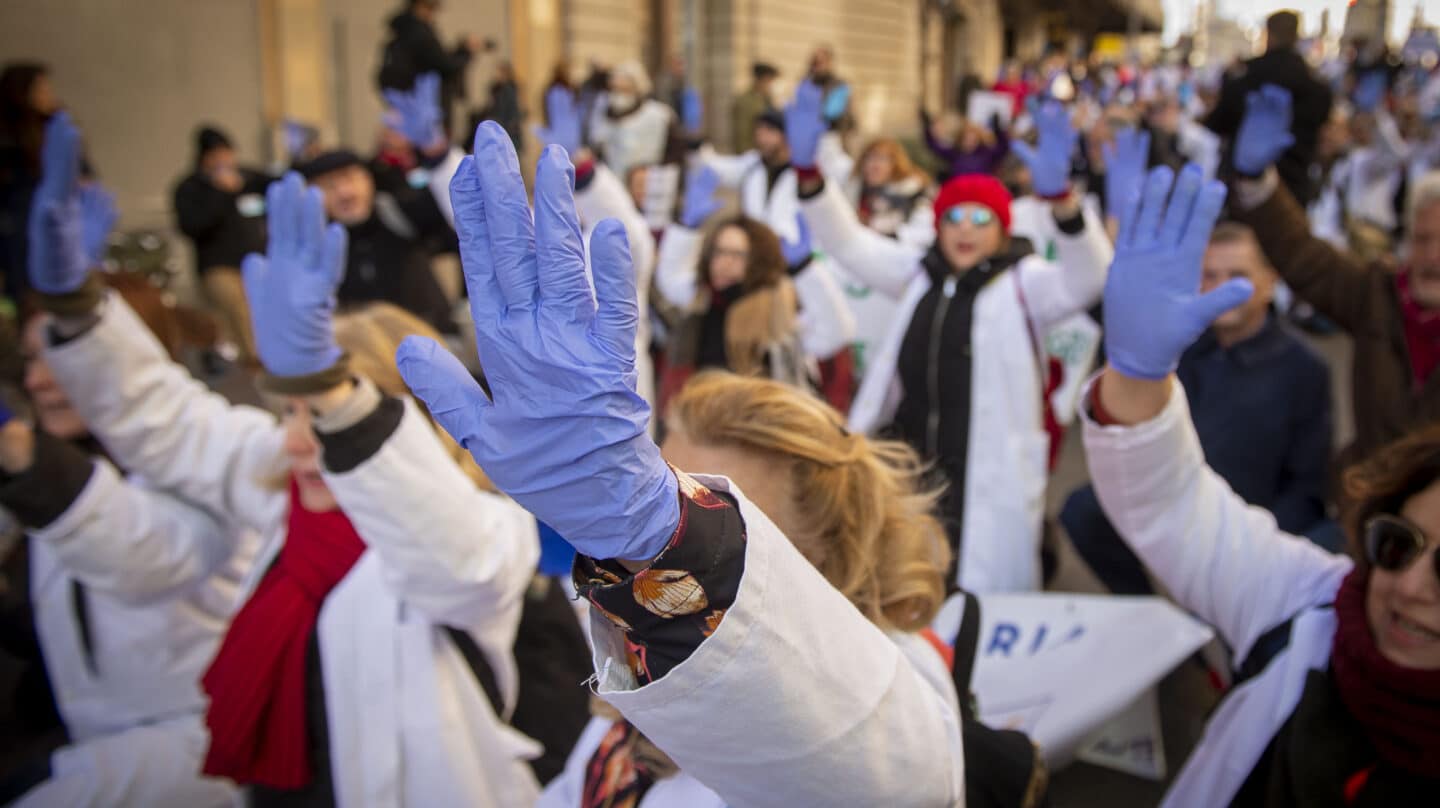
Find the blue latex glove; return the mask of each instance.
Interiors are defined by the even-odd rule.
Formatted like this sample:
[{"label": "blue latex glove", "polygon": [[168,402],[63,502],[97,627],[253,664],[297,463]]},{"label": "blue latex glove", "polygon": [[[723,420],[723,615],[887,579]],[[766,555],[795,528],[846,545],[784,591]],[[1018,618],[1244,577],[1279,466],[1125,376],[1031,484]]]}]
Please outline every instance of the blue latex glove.
[{"label": "blue latex glove", "polygon": [[699,229],[707,219],[723,208],[723,203],[717,196],[720,183],[719,177],[712,168],[705,166],[690,174],[686,183],[682,205],[681,224],[689,229]]},{"label": "blue latex glove", "polygon": [[14,414],[4,402],[0,400],[0,427],[2,427],[10,422],[13,418]]},{"label": "blue latex glove", "polygon": [[797,168],[813,168],[816,164],[816,157],[819,141],[828,128],[822,112],[822,90],[815,84],[807,79],[797,88],[793,101],[784,109],[785,131],[791,154],[791,163]]},{"label": "blue latex glove", "polygon": [[100,264],[104,259],[108,246],[108,239],[118,218],[114,195],[97,183],[91,182],[81,186],[79,193],[82,221],[81,226],[85,252],[91,266]]},{"label": "blue latex glove", "polygon": [[573,93],[562,86],[554,86],[547,92],[545,100],[547,115],[550,124],[548,128],[541,126],[534,127],[534,132],[543,145],[557,145],[566,150],[569,155],[574,155],[581,149],[582,133],[581,116]]},{"label": "blue latex glove", "polygon": [[823,117],[828,122],[834,122],[843,117],[848,106],[851,94],[850,86],[843,83],[831,89],[824,97],[823,110]]},{"label": "blue latex glove", "polygon": [[1381,105],[1388,90],[1388,77],[1384,70],[1372,70],[1360,75],[1354,89],[1353,99],[1356,109],[1361,112],[1373,112]]},{"label": "blue latex glove", "polygon": [[703,102],[697,89],[693,87],[686,87],[682,94],[682,123],[685,131],[692,134],[700,132],[703,127]]},{"label": "blue latex glove", "polygon": [[479,355],[494,397],[489,398],[457,359],[432,339],[408,337],[396,355],[401,375],[440,425],[471,454],[497,486],[586,555],[602,559],[648,560],[664,549],[679,522],[678,482],[647,433],[651,408],[636,392],[635,333],[639,316],[634,272],[622,224],[608,218],[594,228],[589,247],[595,295],[586,279],[586,253],[573,200],[573,170],[562,150],[547,146],[536,171],[533,220],[515,150],[504,130],[494,122],[483,122],[475,134],[476,154],[463,160],[450,188]]},{"label": "blue latex glove", "polygon": [[1151,170],[1135,221],[1122,224],[1104,293],[1106,348],[1110,364],[1121,373],[1135,379],[1162,380],[1175,370],[1181,355],[1219,315],[1247,301],[1255,290],[1247,279],[1233,279],[1203,295],[1199,293],[1203,255],[1226,196],[1225,185],[1216,181],[1205,182],[1201,168],[1191,163],[1176,180],[1170,168],[1162,167]]},{"label": "blue latex glove", "polygon": [[812,236],[808,223],[804,215],[797,213],[796,217],[797,225],[797,238],[793,241],[781,238],[782,253],[788,267],[796,267],[813,256]]},{"label": "blue latex glove", "polygon": [[39,292],[47,294],[64,294],[76,291],[84,284],[92,264],[86,250],[84,219],[79,183],[81,152],[81,138],[68,113],[59,111],[46,125],[41,153],[41,177],[32,199],[28,229],[28,272],[31,285]]},{"label": "blue latex glove", "polygon": [[336,303],[335,292],[344,275],[348,238],[345,230],[339,223],[326,226],[323,196],[318,188],[307,188],[298,173],[291,171],[267,189],[268,242],[266,255],[250,254],[242,261],[242,274],[253,323],[257,353],[267,372],[278,377],[303,376],[327,370],[339,360],[342,352],[335,342],[332,321]]},{"label": "blue latex glove", "polygon": [[1242,175],[1259,176],[1295,143],[1290,131],[1292,123],[1292,97],[1288,90],[1273,84],[1267,84],[1246,96],[1246,110],[1235,138],[1233,163]]},{"label": "blue latex glove", "polygon": [[410,92],[386,88],[383,95],[393,114],[387,116],[386,123],[404,136],[416,148],[423,151],[433,151],[445,145],[446,139],[442,125],[442,117],[440,103],[440,79],[437,73],[430,72],[418,75]]},{"label": "blue latex glove", "polygon": [[1073,153],[1079,135],[1071,124],[1068,108],[1056,101],[1047,101],[1036,107],[1033,117],[1038,133],[1038,143],[1034,146],[1018,140],[1012,142],[1011,147],[1030,170],[1034,192],[1041,197],[1056,197],[1064,194],[1069,187]]},{"label": "blue latex glove", "polygon": [[1116,132],[1115,142],[1102,144],[1102,153],[1106,170],[1105,183],[1107,212],[1121,223],[1130,223],[1138,206],[1150,150],[1151,134],[1145,130],[1127,127]]}]

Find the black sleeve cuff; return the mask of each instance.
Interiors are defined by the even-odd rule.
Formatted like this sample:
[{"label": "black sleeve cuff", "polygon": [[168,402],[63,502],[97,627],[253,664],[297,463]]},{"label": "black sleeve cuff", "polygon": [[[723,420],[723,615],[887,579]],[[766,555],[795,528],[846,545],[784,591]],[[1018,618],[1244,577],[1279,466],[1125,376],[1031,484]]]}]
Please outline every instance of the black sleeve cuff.
[{"label": "black sleeve cuff", "polygon": [[1059,230],[1064,234],[1073,236],[1081,233],[1085,228],[1085,219],[1083,210],[1068,218],[1062,220],[1056,216],[1056,224]]},{"label": "black sleeve cuff", "polygon": [[689,657],[714,632],[737,597],[744,570],[746,534],[735,500],[725,494],[711,491],[681,472],[676,472],[680,482],[681,520],[665,549],[645,569],[632,575],[617,563],[576,555],[572,576],[578,591],[600,614],[625,635],[631,668],[641,686],[660,679]]},{"label": "black sleeve cuff", "polygon": [[62,440],[38,431],[35,435],[35,458],[30,468],[19,474],[11,475],[0,472],[0,504],[12,512],[26,528],[44,528],[60,517],[81,494],[94,471],[94,462],[84,451]]},{"label": "black sleeve cuff", "polygon": [[324,452],[324,462],[327,470],[334,473],[344,473],[354,469],[377,453],[398,427],[404,414],[404,404],[397,398],[387,396],[383,398],[374,411],[350,427],[333,433],[315,432]]},{"label": "black sleeve cuff", "polygon": [[818,185],[808,192],[801,190],[797,192],[798,198],[803,201],[819,197],[825,191],[825,180],[821,177]]},{"label": "black sleeve cuff", "polygon": [[788,275],[792,278],[796,277],[809,267],[813,261],[813,255],[809,255],[796,264],[788,266]]}]

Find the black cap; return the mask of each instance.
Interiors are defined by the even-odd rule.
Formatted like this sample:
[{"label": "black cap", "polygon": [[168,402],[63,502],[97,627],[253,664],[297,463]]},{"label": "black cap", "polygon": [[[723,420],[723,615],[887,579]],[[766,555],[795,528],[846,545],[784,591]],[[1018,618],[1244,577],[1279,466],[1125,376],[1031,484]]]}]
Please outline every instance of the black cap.
[{"label": "black cap", "polygon": [[300,173],[307,181],[331,172],[351,167],[364,165],[364,161],[353,151],[346,149],[338,149],[325,152],[306,162],[295,165],[294,169]]},{"label": "black cap", "polygon": [[233,148],[233,144],[227,135],[219,128],[209,125],[204,125],[196,131],[196,145],[198,155],[202,156],[211,151],[218,148]]},{"label": "black cap", "polygon": [[754,123],[755,127],[764,126],[784,132],[785,128],[785,120],[782,112],[775,109],[769,109],[756,116]]},{"label": "black cap", "polygon": [[777,77],[779,73],[778,69],[772,64],[764,62],[755,62],[752,66],[752,75],[753,79],[760,80]]}]

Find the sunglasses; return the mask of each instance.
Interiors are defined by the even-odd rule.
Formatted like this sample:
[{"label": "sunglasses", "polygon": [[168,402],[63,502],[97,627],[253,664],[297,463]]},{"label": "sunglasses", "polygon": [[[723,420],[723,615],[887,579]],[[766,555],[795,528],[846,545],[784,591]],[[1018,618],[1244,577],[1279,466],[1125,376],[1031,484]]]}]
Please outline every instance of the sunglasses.
[{"label": "sunglasses", "polygon": [[986,207],[957,205],[946,210],[942,217],[943,221],[950,224],[959,224],[968,220],[974,227],[985,227],[996,220],[995,213]]},{"label": "sunglasses", "polygon": [[[1383,514],[1370,518],[1365,524],[1363,530],[1364,549],[1368,562],[1376,567],[1392,572],[1399,572],[1409,567],[1425,552],[1427,545],[1426,537],[1420,529],[1408,521],[1398,516]],[[1430,554],[1436,576],[1440,579],[1440,551]]]}]

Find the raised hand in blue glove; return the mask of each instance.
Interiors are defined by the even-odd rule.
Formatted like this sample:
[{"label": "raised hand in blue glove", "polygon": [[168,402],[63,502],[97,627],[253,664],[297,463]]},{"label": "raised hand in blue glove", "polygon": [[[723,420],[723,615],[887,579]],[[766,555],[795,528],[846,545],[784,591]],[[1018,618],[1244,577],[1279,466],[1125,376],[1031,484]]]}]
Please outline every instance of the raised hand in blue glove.
[{"label": "raised hand in blue glove", "polygon": [[1292,133],[1292,97],[1289,91],[1277,85],[1267,84],[1247,95],[1245,112],[1235,138],[1233,163],[1238,172],[1247,176],[1259,176],[1295,143]]},{"label": "raised hand in blue glove", "polygon": [[699,133],[703,127],[703,102],[697,89],[693,87],[686,87],[682,93],[682,124],[686,132],[692,134]]},{"label": "raised hand in blue glove", "polygon": [[442,124],[440,101],[440,79],[437,73],[429,72],[417,77],[411,91],[387,89],[382,93],[393,114],[387,117],[386,123],[399,132],[417,149],[424,152],[434,152],[448,145]]},{"label": "raised hand in blue glove", "polygon": [[92,263],[86,249],[84,219],[79,182],[81,154],[81,138],[68,113],[61,111],[46,124],[41,155],[41,179],[32,199],[28,229],[28,271],[31,284],[39,293],[61,295],[79,290],[86,282]]},{"label": "raised hand in blue glove", "polygon": [[849,104],[851,93],[850,85],[843,83],[833,87],[824,97],[823,108],[823,116],[826,121],[832,123],[838,121],[844,116]]},{"label": "raised hand in blue glove", "polygon": [[1106,168],[1105,185],[1107,212],[1118,221],[1128,223],[1137,210],[1150,150],[1151,135],[1148,131],[1127,127],[1116,132],[1115,142],[1102,144],[1102,154]]},{"label": "raised hand in blue glove", "polygon": [[792,268],[798,268],[811,258],[813,254],[813,248],[812,235],[807,221],[803,213],[797,213],[796,217],[797,227],[797,238],[792,241],[781,237],[782,254],[788,266]]},{"label": "raised hand in blue glove", "polygon": [[86,256],[91,266],[97,265],[103,261],[108,247],[109,236],[118,218],[114,195],[97,183],[91,182],[82,185],[79,191],[82,225],[82,235]]},{"label": "raised hand in blue glove", "polygon": [[400,373],[439,424],[476,459],[497,486],[582,552],[599,559],[648,560],[662,551],[679,523],[678,482],[647,433],[651,409],[636,392],[634,337],[639,316],[634,273],[622,224],[610,218],[597,224],[589,242],[595,294],[586,280],[586,253],[573,200],[573,169],[560,149],[547,147],[536,170],[533,220],[514,147],[501,126],[485,121],[476,132],[476,154],[465,159],[450,186],[479,355],[493,394],[489,398],[456,358],[431,339],[409,336],[396,354]]},{"label": "raised hand in blue glove", "polygon": [[1353,96],[1355,106],[1358,111],[1368,113],[1373,112],[1380,106],[1388,89],[1388,77],[1384,69],[1368,71],[1360,75],[1356,84]]},{"label": "raised hand in blue glove", "polygon": [[307,188],[298,173],[291,171],[267,189],[268,242],[266,255],[250,254],[242,261],[242,274],[254,329],[257,353],[267,373],[278,378],[306,376],[331,369],[341,359],[341,351],[335,341],[332,322],[336,303],[336,290],[344,274],[348,239],[345,229],[337,223],[326,226],[323,196],[317,188]]},{"label": "raised hand in blue glove", "polygon": [[784,109],[785,131],[791,155],[791,163],[797,168],[815,168],[819,141],[828,128],[823,113],[823,93],[819,86],[807,80],[800,84],[791,103]]},{"label": "raised hand in blue glove", "polygon": [[1063,196],[1069,188],[1073,153],[1079,135],[1071,124],[1069,111],[1061,102],[1051,100],[1039,105],[1032,114],[1038,133],[1038,143],[1034,146],[1019,140],[1012,142],[1012,148],[1030,170],[1034,192],[1045,199]]},{"label": "raised hand in blue glove", "polygon": [[572,158],[580,150],[582,141],[582,130],[581,117],[574,94],[568,89],[562,86],[554,86],[546,93],[545,102],[549,127],[537,126],[533,128],[537,137],[543,144],[561,146]]},{"label": "raised hand in blue glove", "polygon": [[1205,182],[1201,168],[1191,163],[1176,180],[1170,168],[1162,167],[1151,170],[1134,222],[1123,222],[1104,293],[1106,347],[1110,365],[1121,374],[1135,379],[1162,380],[1175,370],[1181,355],[1217,316],[1246,301],[1255,291],[1247,279],[1233,279],[1206,294],[1199,293],[1203,255],[1226,196],[1225,185],[1216,181]]},{"label": "raised hand in blue glove", "polygon": [[690,173],[686,182],[680,219],[682,226],[692,229],[699,229],[707,219],[723,208],[724,204],[717,195],[720,183],[719,178],[715,171],[707,166]]}]

